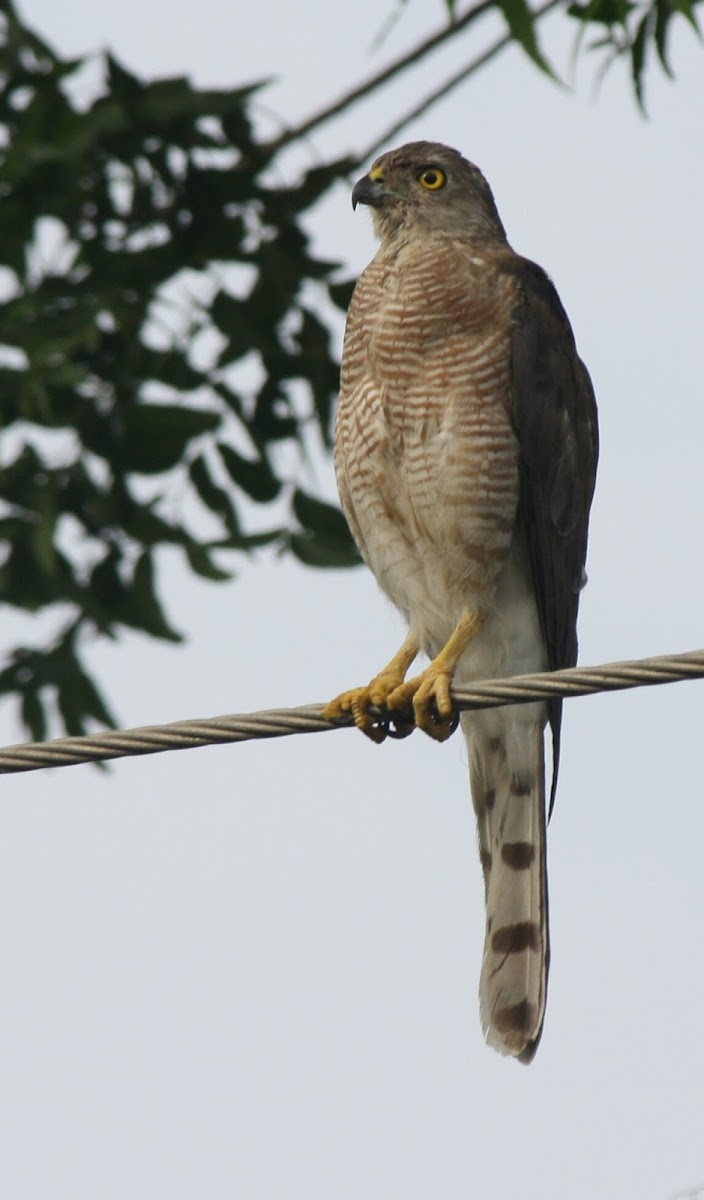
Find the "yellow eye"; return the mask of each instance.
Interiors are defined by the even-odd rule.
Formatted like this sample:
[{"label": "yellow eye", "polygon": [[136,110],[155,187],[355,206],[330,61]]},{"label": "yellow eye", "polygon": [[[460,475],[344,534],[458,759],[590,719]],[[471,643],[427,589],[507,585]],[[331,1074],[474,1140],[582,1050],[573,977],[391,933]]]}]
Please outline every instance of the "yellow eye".
[{"label": "yellow eye", "polygon": [[418,177],[418,181],[424,189],[436,191],[442,188],[446,182],[446,177],[443,171],[436,167],[426,167],[420,173]]}]

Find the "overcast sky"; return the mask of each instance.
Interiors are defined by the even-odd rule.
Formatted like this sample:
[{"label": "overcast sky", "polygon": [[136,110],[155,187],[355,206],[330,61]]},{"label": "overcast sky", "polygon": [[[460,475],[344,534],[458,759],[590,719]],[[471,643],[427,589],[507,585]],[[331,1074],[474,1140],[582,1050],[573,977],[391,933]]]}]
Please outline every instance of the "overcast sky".
[{"label": "overcast sky", "polygon": [[[549,839],[553,964],[544,1038],[529,1069],[501,1058],[483,1045],[476,998],[485,918],[464,749],[457,737],[441,747],[420,736],[377,749],[352,731],[124,761],[104,773],[85,767],[4,778],[0,811],[0,1194],[6,1200],[413,1200],[667,1199],[704,1181],[704,1034],[703,801],[700,771],[704,682],[567,702],[560,790]],[[576,91],[560,90],[511,51],[404,133],[453,143],[486,171],[512,244],[551,272],[567,308],[601,405],[602,454],[581,623],[581,661],[589,664],[704,645],[702,300],[704,52],[682,21],[671,43],[677,82],[648,74],[649,121],[636,111],[625,70],[617,66],[595,99],[590,64],[581,65]],[[169,559],[162,574],[171,618],[190,635],[185,649],[165,648],[135,636],[92,652],[92,662],[125,726],[317,701],[370,677],[397,646],[402,627],[366,572],[321,574],[264,557],[224,587],[194,582]],[[388,11],[386,4],[295,0],[280,11],[219,0],[127,0],[110,5],[78,0],[23,0],[22,11],[51,42],[70,54],[109,45],[125,64],[146,75],[188,73],[200,84],[233,85],[265,76],[279,79],[260,98],[263,129],[304,116],[441,22],[443,5],[414,0],[379,55],[370,46]],[[460,63],[466,41],[311,139],[308,162],[357,149]],[[360,271],[375,249],[367,213],[353,210],[341,184],[316,217],[317,249]],[[564,68],[569,48],[558,19],[545,43]],[[17,741],[19,730],[5,710],[3,742]],[[316,482],[334,496],[332,471],[321,467]],[[33,637],[29,623],[9,622],[10,636]]]}]

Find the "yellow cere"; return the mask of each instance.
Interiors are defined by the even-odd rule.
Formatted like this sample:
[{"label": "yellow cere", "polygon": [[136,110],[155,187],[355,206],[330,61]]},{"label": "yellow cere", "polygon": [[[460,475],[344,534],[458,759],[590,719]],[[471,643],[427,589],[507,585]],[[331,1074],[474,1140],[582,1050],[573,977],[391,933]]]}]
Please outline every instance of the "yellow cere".
[{"label": "yellow cere", "polygon": [[428,190],[438,190],[443,187],[446,181],[446,177],[443,171],[438,168],[424,168],[419,175],[418,180],[421,185]]},{"label": "yellow cere", "polygon": [[369,179],[373,182],[381,182],[383,179],[383,169],[380,167],[372,169],[369,173]]}]

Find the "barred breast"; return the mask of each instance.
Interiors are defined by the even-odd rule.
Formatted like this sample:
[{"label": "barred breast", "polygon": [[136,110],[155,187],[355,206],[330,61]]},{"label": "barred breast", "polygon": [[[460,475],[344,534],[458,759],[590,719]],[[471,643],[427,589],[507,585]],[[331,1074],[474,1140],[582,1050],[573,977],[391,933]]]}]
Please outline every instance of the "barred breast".
[{"label": "barred breast", "polygon": [[359,547],[382,588],[409,621],[419,629],[426,651],[433,654],[445,643],[461,613],[474,605],[490,610],[500,573],[512,543],[519,490],[517,442],[509,421],[511,284],[472,249],[444,235],[382,248],[359,280],[349,312],[343,354],[340,401],[337,416],[335,465],[343,507]]}]

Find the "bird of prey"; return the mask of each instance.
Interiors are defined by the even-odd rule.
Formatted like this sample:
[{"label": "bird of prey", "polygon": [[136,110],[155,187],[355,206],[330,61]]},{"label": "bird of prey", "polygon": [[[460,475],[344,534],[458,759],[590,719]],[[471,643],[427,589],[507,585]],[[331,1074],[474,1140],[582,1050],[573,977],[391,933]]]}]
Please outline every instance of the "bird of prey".
[{"label": "bird of prey", "polygon": [[[408,635],[398,652],[368,685],[345,692],[326,707],[332,719],[352,714],[357,725],[377,741],[389,727],[370,708],[413,722],[432,737],[443,741],[455,728],[450,685],[575,665],[577,653],[576,625],[598,451],[596,404],[588,372],[578,356],[571,326],[548,274],[511,249],[488,184],[479,169],[446,145],[416,141],[381,155],[353,188],[352,203],[369,206],[381,246],[356,285],[347,318],[335,436],[335,469],[342,506],[362,557],[408,624]],[[486,896],[486,937],[480,984],[480,1014],[488,1043],[500,1052],[529,1063],[539,1042],[544,1021],[549,961],[544,730],[551,725],[553,761],[550,808],[554,799],[559,757],[561,700],[550,700],[462,713],[461,726],[469,747],[470,777]],[[420,651],[431,661],[419,675],[405,678]]]}]

